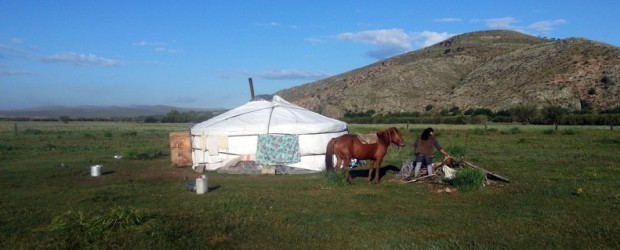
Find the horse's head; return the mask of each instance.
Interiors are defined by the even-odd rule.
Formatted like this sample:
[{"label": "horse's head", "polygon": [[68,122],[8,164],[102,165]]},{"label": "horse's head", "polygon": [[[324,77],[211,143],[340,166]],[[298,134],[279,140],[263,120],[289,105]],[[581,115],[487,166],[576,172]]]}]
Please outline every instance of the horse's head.
[{"label": "horse's head", "polygon": [[390,142],[395,144],[399,147],[401,147],[405,146],[405,142],[398,128],[394,127],[392,127],[388,129],[388,133],[390,138]]}]

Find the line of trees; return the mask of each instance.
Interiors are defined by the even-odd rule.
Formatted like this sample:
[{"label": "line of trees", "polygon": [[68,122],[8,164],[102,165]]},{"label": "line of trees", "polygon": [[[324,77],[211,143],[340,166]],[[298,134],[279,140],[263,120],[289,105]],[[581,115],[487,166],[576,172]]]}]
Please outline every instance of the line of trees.
[{"label": "line of trees", "polygon": [[[430,112],[433,106],[429,105],[424,113],[418,112],[405,112],[378,114],[374,109],[361,112],[346,111],[342,120],[348,123],[361,124],[381,124],[402,123],[425,124],[485,124],[489,122],[500,123],[546,124],[569,125],[620,125],[620,106],[598,112],[594,112],[587,107],[577,112],[573,112],[559,106],[551,106],[538,108],[534,105],[519,105],[507,110],[493,111],[487,108],[468,109],[462,112],[458,106],[436,112]],[[4,118],[0,120],[23,121],[60,121],[66,123],[73,121],[106,121],[129,122],[160,123],[197,123],[210,119],[219,113],[211,112],[197,112],[193,111],[183,112],[173,110],[164,115],[136,117],[98,118],[73,118],[66,116],[62,116],[56,119],[52,118],[39,119],[23,118]]]},{"label": "line of trees", "polygon": [[598,112],[594,112],[588,108],[583,109],[578,112],[573,112],[559,106],[551,106],[539,108],[534,105],[519,105],[507,110],[493,111],[486,108],[467,109],[463,113],[458,107],[454,107],[436,112],[429,112],[431,108],[427,108],[425,113],[415,112],[407,112],[380,114],[375,115],[376,111],[372,110],[361,112],[357,112],[349,111],[345,112],[343,120],[348,123],[371,124],[403,123],[434,124],[485,124],[489,122],[502,123],[507,123],[516,122],[526,124],[547,124],[570,125],[620,125],[620,106],[615,108]]},{"label": "line of trees", "polygon": [[185,112],[181,112],[176,110],[172,110],[162,117],[150,116],[145,118],[144,121],[146,123],[159,123],[157,122],[165,123],[196,123],[204,121],[209,119],[215,116],[213,112],[197,112],[193,111]]},{"label": "line of trees", "polygon": [[90,118],[82,117],[77,117],[61,116],[57,118],[0,118],[0,120],[19,121],[59,121],[66,123],[77,121],[102,121],[125,122],[133,122],[156,123],[198,123],[209,119],[218,114],[209,111],[203,112],[197,112],[193,111],[183,112],[173,110],[164,115],[141,116],[133,117],[88,117]]}]

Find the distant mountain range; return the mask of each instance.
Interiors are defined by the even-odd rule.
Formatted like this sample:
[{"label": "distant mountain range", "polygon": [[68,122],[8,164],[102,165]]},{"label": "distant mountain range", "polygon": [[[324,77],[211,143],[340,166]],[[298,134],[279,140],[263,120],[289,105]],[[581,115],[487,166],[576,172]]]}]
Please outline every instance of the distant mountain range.
[{"label": "distant mountain range", "polygon": [[198,112],[213,111],[220,111],[224,109],[194,109],[160,105],[151,106],[143,105],[134,105],[130,106],[53,106],[32,108],[11,110],[0,110],[0,118],[21,118],[52,119],[64,116],[72,118],[119,118],[134,117],[157,116],[164,115],[174,110],[181,112],[185,112],[194,111]]},{"label": "distant mountain range", "polygon": [[376,63],[318,81],[287,89],[274,93],[300,106],[331,117],[341,118],[346,112],[364,112],[372,110],[379,114],[406,112],[436,112],[458,108],[463,111],[472,108],[486,108],[495,111],[508,110],[518,105],[559,106],[575,111],[586,109],[597,111],[612,109],[620,105],[620,48],[607,44],[582,38],[551,39],[532,36],[514,31],[502,30],[490,30],[461,34],[431,46],[383,60]]}]

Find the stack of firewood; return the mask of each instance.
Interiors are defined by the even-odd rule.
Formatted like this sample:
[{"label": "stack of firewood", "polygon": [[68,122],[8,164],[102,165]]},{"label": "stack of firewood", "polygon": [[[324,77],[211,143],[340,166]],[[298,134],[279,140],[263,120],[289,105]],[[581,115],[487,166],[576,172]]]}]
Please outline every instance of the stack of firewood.
[{"label": "stack of firewood", "polygon": [[504,181],[509,183],[510,181],[509,179],[477,166],[463,159],[457,160],[451,157],[448,157],[441,162],[433,163],[433,173],[429,174],[426,168],[422,167],[420,170],[420,176],[416,178],[408,178],[405,183],[413,182],[431,177],[436,176],[443,173],[442,166],[446,166],[452,168],[463,168],[468,167],[477,169],[483,171],[486,181],[489,179]]}]

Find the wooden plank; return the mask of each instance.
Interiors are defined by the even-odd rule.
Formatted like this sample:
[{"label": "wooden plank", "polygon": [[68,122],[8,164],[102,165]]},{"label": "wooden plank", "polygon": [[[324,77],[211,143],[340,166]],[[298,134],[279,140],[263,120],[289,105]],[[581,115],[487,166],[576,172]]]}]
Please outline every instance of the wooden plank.
[{"label": "wooden plank", "polygon": [[481,170],[487,175],[491,176],[493,178],[498,179],[505,182],[510,183],[510,180],[507,178],[499,175],[487,170],[477,166],[471,163],[471,162],[464,161],[462,162],[474,168]]},{"label": "wooden plank", "polygon": [[434,176],[437,174],[430,174],[432,175],[427,175],[415,178],[404,182],[405,183],[410,183],[415,182],[419,180]]}]

